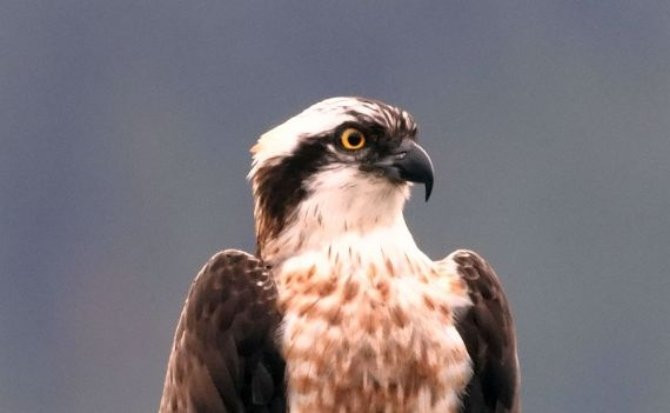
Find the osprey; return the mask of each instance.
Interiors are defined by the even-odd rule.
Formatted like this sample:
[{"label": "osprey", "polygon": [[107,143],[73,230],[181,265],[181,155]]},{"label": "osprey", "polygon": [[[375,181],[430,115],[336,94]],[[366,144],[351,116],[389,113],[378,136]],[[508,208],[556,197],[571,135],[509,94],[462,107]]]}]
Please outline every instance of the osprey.
[{"label": "osprey", "polygon": [[257,250],[255,256],[238,250],[223,250],[210,259],[193,281],[177,327],[167,371],[159,412],[519,412],[519,371],[512,317],[499,280],[490,266],[475,252],[460,249],[435,262],[418,248],[404,220],[403,211],[411,183],[424,183],[427,201],[433,185],[433,167],[427,152],[416,143],[417,127],[412,117],[405,111],[376,100],[344,96],[321,101],[261,136],[252,150],[253,163],[249,178],[253,187]]}]

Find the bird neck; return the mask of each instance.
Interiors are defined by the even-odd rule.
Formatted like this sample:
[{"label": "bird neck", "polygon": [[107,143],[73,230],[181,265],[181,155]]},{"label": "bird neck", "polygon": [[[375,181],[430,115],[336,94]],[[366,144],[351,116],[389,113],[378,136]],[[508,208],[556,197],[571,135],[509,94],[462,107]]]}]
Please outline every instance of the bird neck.
[{"label": "bird neck", "polygon": [[291,257],[305,254],[322,253],[335,253],[340,250],[357,251],[369,255],[373,250],[381,251],[388,255],[412,253],[423,255],[419,250],[406,224],[403,214],[403,208],[408,195],[407,189],[402,190],[388,191],[384,193],[365,196],[345,191],[322,191],[306,199],[297,208],[290,221],[278,235],[259,245],[261,256],[266,262],[276,265]]}]

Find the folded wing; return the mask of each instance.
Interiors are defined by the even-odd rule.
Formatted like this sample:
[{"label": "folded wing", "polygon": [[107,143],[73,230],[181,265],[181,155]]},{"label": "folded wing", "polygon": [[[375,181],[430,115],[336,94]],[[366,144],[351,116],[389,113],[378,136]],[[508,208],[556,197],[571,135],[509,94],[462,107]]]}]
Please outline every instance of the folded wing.
[{"label": "folded wing", "polygon": [[473,413],[515,413],[520,412],[519,384],[520,374],[516,348],[516,341],[513,318],[499,279],[489,264],[476,253],[468,250],[458,250],[447,257],[454,261],[459,274],[467,284],[472,305],[458,318],[456,326],[464,341],[472,361],[474,374],[466,389],[463,399],[462,412]]},{"label": "folded wing", "polygon": [[284,362],[279,354],[274,338],[280,318],[275,306],[277,293],[269,268],[254,256],[235,250],[226,250],[217,254],[209,260],[193,282],[179,320],[169,361],[159,412],[285,412]]}]

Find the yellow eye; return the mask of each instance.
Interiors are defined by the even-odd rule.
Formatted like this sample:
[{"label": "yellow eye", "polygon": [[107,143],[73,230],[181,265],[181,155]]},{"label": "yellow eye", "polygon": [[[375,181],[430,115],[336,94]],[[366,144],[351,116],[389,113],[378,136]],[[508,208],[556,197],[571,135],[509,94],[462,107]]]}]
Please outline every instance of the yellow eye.
[{"label": "yellow eye", "polygon": [[341,133],[340,138],[342,147],[348,150],[358,150],[364,147],[366,143],[366,139],[364,135],[360,130],[353,128],[347,128]]}]

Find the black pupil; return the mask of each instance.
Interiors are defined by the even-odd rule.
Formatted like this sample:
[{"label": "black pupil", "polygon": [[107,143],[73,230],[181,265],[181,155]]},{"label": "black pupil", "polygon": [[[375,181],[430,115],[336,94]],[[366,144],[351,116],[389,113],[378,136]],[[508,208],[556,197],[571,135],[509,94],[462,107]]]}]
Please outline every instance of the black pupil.
[{"label": "black pupil", "polygon": [[347,138],[347,140],[350,146],[354,147],[358,147],[362,142],[362,137],[360,133],[351,133]]}]

